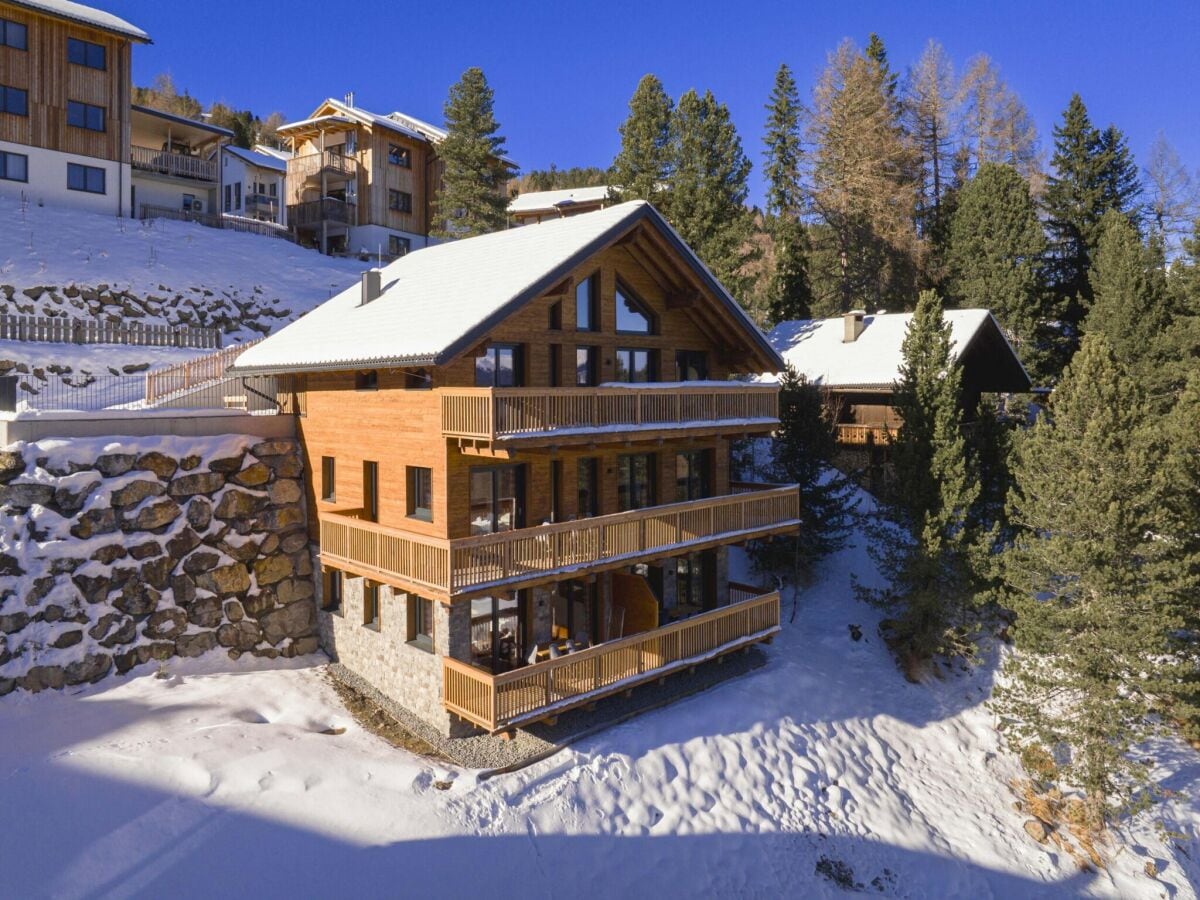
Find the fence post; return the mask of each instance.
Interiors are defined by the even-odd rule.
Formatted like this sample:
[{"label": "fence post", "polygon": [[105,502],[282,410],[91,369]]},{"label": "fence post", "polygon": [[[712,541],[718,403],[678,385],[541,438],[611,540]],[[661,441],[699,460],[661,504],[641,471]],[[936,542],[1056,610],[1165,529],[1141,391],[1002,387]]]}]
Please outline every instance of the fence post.
[{"label": "fence post", "polygon": [[0,376],[0,411],[7,412],[16,412],[16,401],[18,377],[14,375],[7,375],[5,376]]}]

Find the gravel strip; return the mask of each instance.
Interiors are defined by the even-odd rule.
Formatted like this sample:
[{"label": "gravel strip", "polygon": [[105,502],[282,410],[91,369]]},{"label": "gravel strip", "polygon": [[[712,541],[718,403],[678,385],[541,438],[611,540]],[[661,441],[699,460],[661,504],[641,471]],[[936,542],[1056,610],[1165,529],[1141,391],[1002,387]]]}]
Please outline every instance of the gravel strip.
[{"label": "gravel strip", "polygon": [[329,670],[331,675],[376,703],[403,727],[463,768],[489,770],[480,774],[485,778],[503,771],[513,771],[544,758],[582,738],[679,699],[708,689],[728,679],[760,667],[768,661],[765,652],[756,645],[747,653],[726,654],[722,665],[713,660],[697,665],[693,675],[686,670],[667,676],[663,685],[654,680],[636,687],[628,698],[619,693],[597,700],[595,710],[589,711],[582,707],[560,714],[554,726],[541,723],[517,729],[515,738],[509,741],[486,734],[462,738],[447,738],[406,708],[382,694],[358,674],[337,663],[330,663]]}]

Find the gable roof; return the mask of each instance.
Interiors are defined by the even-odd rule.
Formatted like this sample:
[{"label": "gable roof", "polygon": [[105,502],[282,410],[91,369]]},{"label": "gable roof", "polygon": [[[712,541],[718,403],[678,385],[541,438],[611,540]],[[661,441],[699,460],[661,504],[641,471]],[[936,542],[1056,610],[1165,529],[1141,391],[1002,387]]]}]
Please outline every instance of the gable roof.
[{"label": "gable roof", "polygon": [[[866,314],[862,332],[856,340],[844,343],[844,317],[819,320],[799,320],[780,323],[768,334],[768,340],[784,360],[810,381],[832,388],[889,389],[899,378],[903,360],[902,346],[913,313]],[[1021,392],[1029,390],[1030,380],[1014,350],[991,313],[985,309],[952,309],[942,313],[950,326],[951,354],[961,359],[973,345],[981,345],[990,338],[991,347],[999,348],[998,373],[983,389],[1000,392]]]},{"label": "gable roof", "polygon": [[572,204],[602,202],[608,197],[609,187],[606,185],[522,193],[510,202],[508,210],[512,214],[540,211],[550,211],[563,207],[568,207]]},{"label": "gable roof", "polygon": [[375,301],[361,305],[361,286],[356,284],[238,356],[233,370],[240,373],[335,370],[418,365],[441,365],[473,346],[486,333],[521,306],[555,286],[574,269],[643,222],[655,227],[742,328],[743,339],[754,346],[761,358],[780,368],[784,365],[747,315],[653,207],[644,201],[633,201],[583,216],[570,217],[532,227],[516,228],[420,249],[398,259],[382,270],[382,293]]},{"label": "gable roof", "polygon": [[143,43],[152,43],[147,33],[121,18],[110,13],[69,0],[5,0],[13,5],[26,8],[47,15],[75,22],[125,37]]},{"label": "gable roof", "polygon": [[251,165],[280,172],[286,172],[286,160],[280,157],[227,144],[223,149],[227,152],[241,159]]}]

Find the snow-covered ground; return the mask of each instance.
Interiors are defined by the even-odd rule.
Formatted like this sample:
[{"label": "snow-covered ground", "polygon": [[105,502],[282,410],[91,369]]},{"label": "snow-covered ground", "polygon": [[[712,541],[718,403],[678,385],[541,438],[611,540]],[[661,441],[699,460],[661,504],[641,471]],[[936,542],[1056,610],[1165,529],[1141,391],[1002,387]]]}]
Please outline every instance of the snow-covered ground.
[{"label": "snow-covered ground", "polygon": [[[877,614],[851,598],[849,573],[871,571],[865,552],[853,545],[828,561],[818,582],[798,598],[796,617],[769,649],[767,666],[706,692],[610,729],[519,773],[482,780],[394,749],[357,727],[341,707],[316,658],[268,664],[232,663],[220,656],[167,663],[168,678],[114,679],[73,694],[11,695],[0,702],[0,808],[6,811],[7,836],[0,844],[0,895],[17,897],[240,896],[578,896],[582,897],[837,896],[842,891],[820,871],[846,876],[868,892],[897,897],[1034,897],[1038,896],[1193,897],[1200,874],[1200,758],[1182,748],[1172,756],[1172,785],[1183,798],[1167,811],[1183,850],[1168,850],[1150,822],[1140,822],[1109,849],[1110,871],[1097,876],[1079,872],[1065,855],[1045,849],[1026,836],[1007,784],[1020,770],[996,742],[993,717],[984,704],[994,672],[991,666],[923,686],[906,683],[875,634]],[[1143,872],[1149,859],[1161,863],[1160,881]],[[861,625],[865,639],[852,641],[848,625]]]}]

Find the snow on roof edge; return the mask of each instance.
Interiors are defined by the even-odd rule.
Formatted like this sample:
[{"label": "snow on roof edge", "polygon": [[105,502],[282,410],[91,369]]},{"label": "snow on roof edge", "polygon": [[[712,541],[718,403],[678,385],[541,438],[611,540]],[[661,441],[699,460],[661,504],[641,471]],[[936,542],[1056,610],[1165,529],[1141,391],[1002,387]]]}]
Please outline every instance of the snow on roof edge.
[{"label": "snow on roof edge", "polygon": [[68,0],[6,0],[14,5],[47,15],[64,19],[120,35],[149,44],[153,42],[146,32],[126,20],[105,11]]}]

